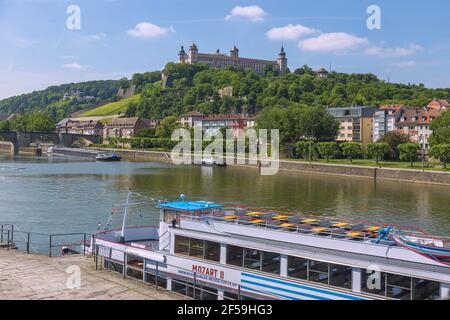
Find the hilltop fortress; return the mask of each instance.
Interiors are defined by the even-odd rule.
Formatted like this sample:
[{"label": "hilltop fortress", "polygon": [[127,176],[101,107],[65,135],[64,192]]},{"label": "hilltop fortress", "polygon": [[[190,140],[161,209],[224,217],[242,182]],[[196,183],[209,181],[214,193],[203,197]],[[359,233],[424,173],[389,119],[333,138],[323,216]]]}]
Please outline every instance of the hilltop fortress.
[{"label": "hilltop fortress", "polygon": [[218,48],[216,52],[212,54],[206,53],[200,53],[197,46],[194,42],[190,47],[187,55],[182,45],[178,55],[178,59],[179,63],[187,63],[191,64],[197,62],[205,63],[214,68],[222,68],[228,66],[243,68],[249,68],[255,70],[255,72],[262,74],[266,66],[273,66],[273,68],[281,73],[285,72],[287,68],[287,61],[286,54],[283,47],[282,47],[277,60],[272,61],[270,60],[265,60],[250,58],[245,58],[239,57],[239,49],[235,46],[230,50],[230,54],[228,55],[221,53]]}]

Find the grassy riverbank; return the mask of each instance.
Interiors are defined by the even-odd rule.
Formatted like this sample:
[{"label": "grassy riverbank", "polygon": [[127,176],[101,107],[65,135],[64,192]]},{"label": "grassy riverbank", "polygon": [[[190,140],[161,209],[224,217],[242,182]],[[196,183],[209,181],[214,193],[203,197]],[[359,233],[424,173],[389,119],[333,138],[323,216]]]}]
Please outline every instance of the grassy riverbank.
[{"label": "grassy riverbank", "polygon": [[[375,160],[367,159],[354,159],[351,163],[346,159],[330,159],[327,163],[327,161],[323,159],[315,160],[312,163],[330,164],[345,165],[363,166],[374,167],[391,168],[396,169],[405,169],[422,170],[422,162],[413,162],[412,168],[410,162],[394,161],[381,161],[377,165]],[[448,166],[445,170],[442,165],[437,163],[433,163],[425,162],[423,170],[450,172],[450,168]],[[307,163],[309,161],[302,159],[283,159],[285,160],[305,162]]]},{"label": "grassy riverbank", "polygon": [[[422,161],[413,162],[412,168],[410,162],[396,161],[381,161],[377,164],[375,160],[369,159],[355,159],[351,162],[347,159],[331,159],[328,161],[325,159],[316,159],[312,161],[312,164],[326,164],[335,165],[358,166],[362,166],[382,168],[401,169],[418,170],[422,170]],[[162,152],[169,153],[172,151],[162,148],[150,148],[136,149],[120,148],[119,146],[111,147],[103,145],[101,146],[95,146],[101,148],[116,148],[120,150],[126,150],[136,152],[143,151],[158,152]],[[425,162],[423,170],[427,171],[450,172],[450,165],[445,170],[441,164],[437,163]],[[304,159],[281,158],[280,160],[292,161],[306,163],[310,162]]]}]

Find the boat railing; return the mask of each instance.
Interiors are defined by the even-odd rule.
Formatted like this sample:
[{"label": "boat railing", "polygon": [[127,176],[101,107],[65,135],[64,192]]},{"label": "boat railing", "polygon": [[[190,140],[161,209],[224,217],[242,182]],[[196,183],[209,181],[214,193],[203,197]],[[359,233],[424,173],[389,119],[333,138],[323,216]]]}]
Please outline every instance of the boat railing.
[{"label": "boat railing", "polygon": [[86,233],[66,233],[50,234],[20,230],[14,224],[0,224],[0,243],[7,243],[7,249],[16,249],[30,253],[48,254],[49,257],[59,256],[63,255],[62,248],[65,247],[82,254],[86,254],[86,245],[91,236]]},{"label": "boat railing", "polygon": [[[147,284],[154,286],[156,290],[161,289],[166,290],[167,279],[171,279],[172,285],[177,284],[185,287],[186,295],[194,299],[201,299],[204,294],[212,296],[219,297],[219,293],[211,291],[204,287],[211,286],[211,283],[219,283],[224,280],[212,276],[208,276],[209,281],[202,280],[204,274],[164,262],[152,261],[148,261],[153,267],[149,268],[145,265],[145,261],[141,258],[133,254],[128,254],[127,251],[98,244],[94,242],[94,248],[93,252],[96,268],[96,270],[109,269],[121,272],[124,279],[128,277],[136,278]],[[221,295],[224,300],[241,300],[244,294],[241,290],[241,285],[239,284],[227,281],[229,286],[236,288],[232,290],[235,294],[237,299]],[[262,296],[278,300],[283,298],[271,293],[261,291],[256,293]],[[178,270],[178,276],[180,279],[175,278],[167,273],[168,268]],[[143,260],[139,263],[128,263],[134,258]],[[138,277],[133,277],[133,272],[139,272]],[[117,260],[118,253],[124,259]]]},{"label": "boat railing", "polygon": [[[228,219],[222,214],[206,213],[205,214],[197,215],[186,214],[181,216],[183,219],[199,221],[217,221],[267,229],[274,231],[287,232],[293,233],[315,235],[315,236],[337,238],[346,240],[363,242],[371,240],[376,240],[379,235],[375,232],[353,230],[351,229],[334,228],[330,226],[326,227],[322,227],[319,225],[309,226],[300,224],[290,227],[283,227],[278,224],[274,224],[269,221],[262,221],[258,223],[254,223],[250,220],[236,216],[236,218]],[[444,245],[450,243],[450,237],[431,236],[420,233],[412,233],[411,236],[421,237],[432,240],[439,240],[443,241]]]}]

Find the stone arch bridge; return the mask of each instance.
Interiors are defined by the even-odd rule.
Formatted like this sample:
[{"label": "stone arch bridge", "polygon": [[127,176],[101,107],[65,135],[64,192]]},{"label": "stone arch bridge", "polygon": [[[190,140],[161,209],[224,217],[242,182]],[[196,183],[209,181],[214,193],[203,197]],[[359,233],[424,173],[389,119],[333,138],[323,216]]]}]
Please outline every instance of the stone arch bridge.
[{"label": "stone arch bridge", "polygon": [[88,135],[77,134],[63,133],[52,133],[34,132],[30,133],[20,132],[12,132],[4,133],[0,132],[0,140],[11,142],[15,153],[22,147],[28,147],[32,144],[47,143],[52,143],[56,145],[61,145],[67,147],[71,147],[76,140],[84,139],[89,141],[95,144],[99,144],[102,140],[100,136]]}]

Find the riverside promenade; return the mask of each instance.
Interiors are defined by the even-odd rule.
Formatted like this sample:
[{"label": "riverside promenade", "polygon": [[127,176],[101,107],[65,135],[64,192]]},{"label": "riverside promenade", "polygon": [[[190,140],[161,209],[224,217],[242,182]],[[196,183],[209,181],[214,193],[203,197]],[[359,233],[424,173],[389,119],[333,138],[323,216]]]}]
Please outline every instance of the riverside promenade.
[{"label": "riverside promenade", "polygon": [[[167,300],[186,299],[183,297],[161,289],[156,290],[151,286],[132,279],[125,279],[119,274],[106,270],[96,270],[92,257],[81,255],[76,255],[57,258],[49,258],[44,255],[28,254],[15,250],[0,249],[0,300],[130,300]],[[67,289],[67,279],[73,274],[66,271],[72,266],[79,267],[81,278],[81,286],[76,289]]]}]

